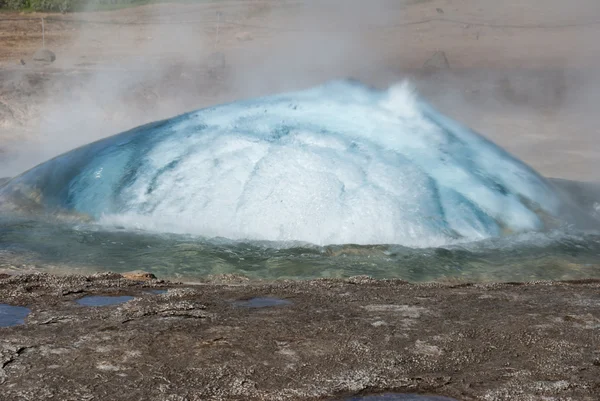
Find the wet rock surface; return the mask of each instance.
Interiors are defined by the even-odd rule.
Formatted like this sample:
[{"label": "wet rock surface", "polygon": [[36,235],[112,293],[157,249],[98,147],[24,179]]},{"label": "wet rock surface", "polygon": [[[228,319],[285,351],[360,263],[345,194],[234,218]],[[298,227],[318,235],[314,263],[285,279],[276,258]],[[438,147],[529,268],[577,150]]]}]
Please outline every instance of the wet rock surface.
[{"label": "wet rock surface", "polygon": [[[60,277],[38,274],[0,277],[0,300],[5,303],[26,306],[32,310],[24,325],[0,329],[0,390],[3,400],[303,400],[342,399],[360,395],[393,392],[441,396],[462,400],[596,400],[600,390],[600,281],[511,284],[465,285],[413,285],[399,280],[379,281],[363,277],[346,280],[333,280],[223,283],[220,279],[192,286],[153,280],[143,282],[126,279],[117,274]],[[135,296],[126,303],[99,308],[78,306],[75,300],[89,296]],[[230,300],[248,300],[256,297],[285,299],[293,302],[285,307],[243,308],[233,306]],[[169,290],[161,294],[149,293],[157,289]]]},{"label": "wet rock surface", "polygon": [[156,279],[155,275],[151,273],[142,271],[134,271],[130,272],[122,273],[122,276],[127,279],[131,280],[140,281],[147,281],[151,280]]},{"label": "wet rock surface", "polygon": [[278,298],[266,297],[255,297],[250,299],[234,301],[233,305],[240,307],[253,308],[259,308],[274,307],[290,305],[293,303],[290,301]]}]

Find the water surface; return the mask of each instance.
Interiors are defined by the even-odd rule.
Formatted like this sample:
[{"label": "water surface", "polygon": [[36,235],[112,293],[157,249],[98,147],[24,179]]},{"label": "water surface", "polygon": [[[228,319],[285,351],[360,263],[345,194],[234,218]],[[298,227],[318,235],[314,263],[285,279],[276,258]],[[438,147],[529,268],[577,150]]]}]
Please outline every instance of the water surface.
[{"label": "water surface", "polygon": [[600,185],[547,179],[485,138],[438,112],[403,83],[381,91],[349,80],[333,82],[310,89],[207,108],[117,134],[60,155],[0,185],[0,269],[79,272],[143,270],[164,278],[197,280],[211,275],[240,274],[254,279],[346,277],[358,275],[414,281],[502,281],[561,280],[600,277]]},{"label": "water surface", "polygon": [[288,278],[292,279],[337,278],[366,275],[376,278],[397,278],[415,282],[436,281],[519,281],[600,278],[600,232],[563,229],[540,233],[527,233],[437,248],[412,248],[395,245],[334,245],[322,247],[304,243],[284,243],[249,241],[235,241],[219,238],[208,239],[199,236],[167,234],[115,229],[111,230],[93,224],[10,217],[0,218],[0,269],[21,271],[26,268],[57,273],[66,272],[90,273],[98,271],[125,272],[140,269],[153,273],[158,277],[194,281],[211,275],[238,274],[257,279]]},{"label": "water surface", "polygon": [[114,305],[124,303],[135,298],[131,296],[86,296],[75,301],[80,305],[87,306],[97,307]]},{"label": "water surface", "polygon": [[6,304],[0,304],[0,327],[9,327],[24,324],[24,321],[31,311],[27,308],[19,306],[13,306]]}]

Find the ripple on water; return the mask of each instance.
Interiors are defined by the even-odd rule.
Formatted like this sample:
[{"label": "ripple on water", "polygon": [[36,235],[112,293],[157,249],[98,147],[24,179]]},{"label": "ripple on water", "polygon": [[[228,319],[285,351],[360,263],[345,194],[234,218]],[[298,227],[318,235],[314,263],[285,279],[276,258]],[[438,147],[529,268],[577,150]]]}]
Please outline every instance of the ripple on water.
[{"label": "ripple on water", "polygon": [[256,297],[245,300],[234,301],[233,303],[235,306],[249,308],[263,308],[268,307],[285,306],[293,304],[291,301],[283,299],[271,297]]},{"label": "ripple on water", "polygon": [[24,324],[24,319],[28,316],[31,311],[27,308],[19,306],[13,306],[6,304],[0,304],[0,327],[9,327]]},{"label": "ripple on water", "polygon": [[75,301],[79,304],[85,306],[94,306],[92,307],[106,306],[124,303],[135,298],[131,296],[86,296]]}]

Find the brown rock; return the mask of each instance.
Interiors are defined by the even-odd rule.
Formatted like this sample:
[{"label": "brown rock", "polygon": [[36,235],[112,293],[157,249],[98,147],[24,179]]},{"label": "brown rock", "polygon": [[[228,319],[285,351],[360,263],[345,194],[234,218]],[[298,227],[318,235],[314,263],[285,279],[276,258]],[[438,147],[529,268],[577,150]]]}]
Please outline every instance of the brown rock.
[{"label": "brown rock", "polygon": [[129,272],[123,273],[121,274],[123,278],[130,280],[139,281],[149,281],[157,278],[156,277],[155,275],[151,273],[142,271],[131,271],[133,272]]}]

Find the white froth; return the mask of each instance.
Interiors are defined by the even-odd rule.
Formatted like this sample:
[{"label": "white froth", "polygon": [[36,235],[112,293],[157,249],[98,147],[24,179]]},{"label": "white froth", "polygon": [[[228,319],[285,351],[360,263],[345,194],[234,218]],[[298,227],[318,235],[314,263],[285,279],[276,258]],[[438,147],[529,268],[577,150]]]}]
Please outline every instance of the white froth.
[{"label": "white froth", "polygon": [[544,226],[533,207],[552,214],[558,205],[556,198],[537,174],[483,138],[441,115],[420,100],[406,83],[382,92],[369,89],[354,83],[336,82],[306,91],[229,104],[192,113],[141,133],[132,144],[107,146],[93,158],[69,184],[68,207],[97,216],[101,223],[156,230],[240,239],[279,241],[303,241],[317,244],[354,243],[360,244],[389,243],[418,247],[442,245],[453,241],[479,239],[500,235],[502,230],[523,231],[540,229]]}]

